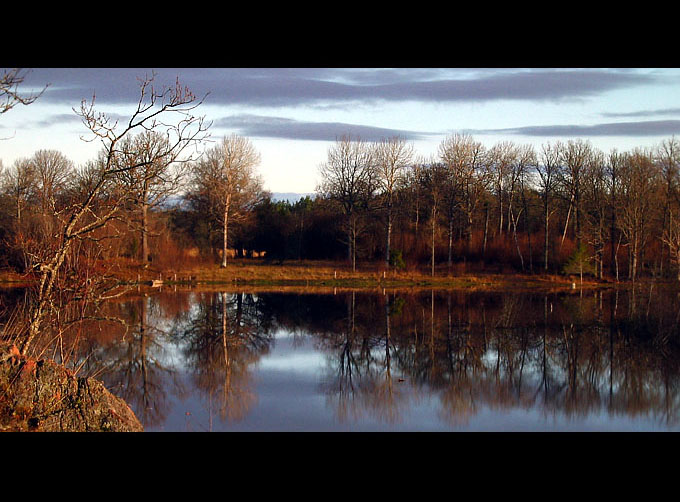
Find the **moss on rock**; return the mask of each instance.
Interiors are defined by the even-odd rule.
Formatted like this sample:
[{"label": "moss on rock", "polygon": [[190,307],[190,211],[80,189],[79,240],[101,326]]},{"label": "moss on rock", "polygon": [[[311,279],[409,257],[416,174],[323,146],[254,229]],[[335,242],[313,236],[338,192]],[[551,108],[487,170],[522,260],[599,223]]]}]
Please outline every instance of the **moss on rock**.
[{"label": "moss on rock", "polygon": [[22,356],[14,345],[0,344],[0,431],[44,431],[48,432],[65,431],[100,431],[141,432],[144,428],[125,401],[110,393],[103,384],[95,379],[78,377],[66,368],[50,360],[36,360]]}]

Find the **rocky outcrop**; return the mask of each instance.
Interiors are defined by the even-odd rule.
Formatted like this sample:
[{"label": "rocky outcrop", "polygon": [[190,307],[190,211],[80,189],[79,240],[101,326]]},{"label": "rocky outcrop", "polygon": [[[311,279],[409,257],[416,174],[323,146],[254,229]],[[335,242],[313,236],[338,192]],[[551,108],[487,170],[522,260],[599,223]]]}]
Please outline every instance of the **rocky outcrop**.
[{"label": "rocky outcrop", "polygon": [[92,378],[77,377],[70,370],[50,360],[36,360],[22,356],[14,345],[0,344],[0,431],[43,431],[47,432],[66,431],[82,432],[95,431],[141,432],[144,428],[125,401],[111,394],[102,383]]}]

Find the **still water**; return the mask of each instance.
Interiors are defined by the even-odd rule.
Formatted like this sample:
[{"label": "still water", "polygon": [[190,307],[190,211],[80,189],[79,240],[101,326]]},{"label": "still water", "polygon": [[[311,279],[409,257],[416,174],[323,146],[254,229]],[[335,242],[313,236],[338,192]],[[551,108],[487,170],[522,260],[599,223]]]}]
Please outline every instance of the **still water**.
[{"label": "still water", "polygon": [[125,399],[148,431],[680,431],[680,339],[678,329],[680,311],[678,293],[649,288],[636,291],[574,291],[567,293],[492,293],[448,291],[400,292],[346,292],[334,294],[258,293],[208,291],[166,291],[111,303],[111,313],[127,320],[127,330],[116,324],[100,329],[88,342],[81,373],[97,376],[115,394]]}]

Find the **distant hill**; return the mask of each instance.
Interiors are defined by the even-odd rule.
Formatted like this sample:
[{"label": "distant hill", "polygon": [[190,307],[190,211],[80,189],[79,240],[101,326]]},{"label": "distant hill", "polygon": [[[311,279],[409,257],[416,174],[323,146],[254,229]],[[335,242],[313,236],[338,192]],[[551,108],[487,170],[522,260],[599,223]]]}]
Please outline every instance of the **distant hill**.
[{"label": "distant hill", "polygon": [[272,201],[287,201],[292,204],[303,198],[307,196],[314,198],[315,193],[293,193],[289,192],[285,193],[279,192],[272,192]]}]

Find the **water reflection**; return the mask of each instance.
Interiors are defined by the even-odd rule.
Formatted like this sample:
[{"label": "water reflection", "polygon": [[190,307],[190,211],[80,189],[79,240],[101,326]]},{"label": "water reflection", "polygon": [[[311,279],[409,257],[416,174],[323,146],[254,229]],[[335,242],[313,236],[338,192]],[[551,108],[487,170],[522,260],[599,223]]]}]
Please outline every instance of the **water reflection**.
[{"label": "water reflection", "polygon": [[207,398],[209,403],[218,406],[220,420],[242,420],[257,399],[252,385],[251,366],[267,353],[273,340],[270,322],[258,307],[258,301],[251,295],[222,293],[201,294],[196,297],[193,311],[173,330],[173,339],[184,347],[185,368],[191,375],[195,389]]},{"label": "water reflection", "polygon": [[110,304],[110,312],[127,320],[127,331],[114,323],[98,329],[82,348],[78,360],[83,370],[97,375],[117,394],[126,399],[148,430],[673,430],[678,428],[679,337],[680,305],[678,293],[650,288],[633,293],[625,291],[574,292],[567,294],[486,293],[449,291],[319,294],[204,292],[167,292]]},{"label": "water reflection", "polygon": [[146,428],[164,423],[170,410],[170,394],[182,394],[183,388],[177,377],[177,371],[168,359],[167,354],[169,348],[166,342],[168,333],[163,327],[162,319],[164,314],[155,298],[143,297],[119,304],[119,315],[126,320],[128,327],[118,342],[105,345],[101,359],[102,366],[100,370],[102,378],[109,389],[126,400]]}]

